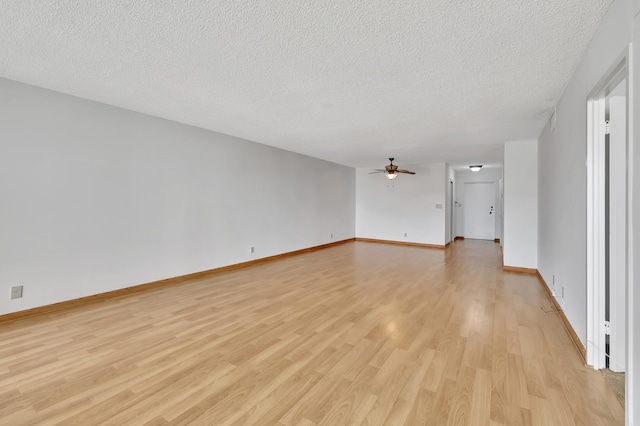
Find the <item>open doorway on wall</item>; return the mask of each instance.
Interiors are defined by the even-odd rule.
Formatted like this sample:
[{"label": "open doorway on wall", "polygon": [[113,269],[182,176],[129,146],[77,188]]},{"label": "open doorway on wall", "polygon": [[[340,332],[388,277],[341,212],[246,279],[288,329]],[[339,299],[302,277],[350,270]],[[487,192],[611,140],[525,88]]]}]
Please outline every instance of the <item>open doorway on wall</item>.
[{"label": "open doorway on wall", "polygon": [[501,164],[495,164],[486,165],[478,172],[471,171],[468,166],[460,166],[454,169],[455,173],[453,179],[454,197],[452,201],[454,234],[456,239],[477,239],[501,242],[502,234],[502,213],[503,209],[500,183],[503,176],[503,169]]},{"label": "open doorway on wall", "polygon": [[450,225],[449,234],[449,242],[453,241],[456,235],[455,222],[455,193],[454,180],[450,179],[449,191],[450,195],[449,214],[449,227]]},{"label": "open doorway on wall", "polygon": [[624,401],[625,380],[624,374],[627,369],[627,327],[627,295],[629,278],[628,247],[629,188],[628,163],[629,159],[628,102],[628,52],[622,57],[592,92],[588,100],[587,189],[587,363],[602,371],[618,398]]}]

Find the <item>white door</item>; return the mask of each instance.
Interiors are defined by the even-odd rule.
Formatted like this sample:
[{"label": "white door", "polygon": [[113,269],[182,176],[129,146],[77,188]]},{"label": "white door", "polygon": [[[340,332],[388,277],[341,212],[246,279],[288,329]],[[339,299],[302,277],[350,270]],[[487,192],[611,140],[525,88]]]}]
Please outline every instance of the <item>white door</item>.
[{"label": "white door", "polygon": [[626,211],[627,205],[626,192],[626,99],[623,95],[609,98],[609,109],[610,132],[609,139],[609,210],[608,214],[609,224],[608,234],[609,252],[608,270],[609,274],[609,306],[610,338],[609,352],[610,358],[609,367],[612,371],[621,372],[625,371],[626,359],[626,248],[627,240]]},{"label": "white door", "polygon": [[464,196],[464,237],[472,239],[494,240],[495,236],[495,188],[493,182],[466,182]]}]

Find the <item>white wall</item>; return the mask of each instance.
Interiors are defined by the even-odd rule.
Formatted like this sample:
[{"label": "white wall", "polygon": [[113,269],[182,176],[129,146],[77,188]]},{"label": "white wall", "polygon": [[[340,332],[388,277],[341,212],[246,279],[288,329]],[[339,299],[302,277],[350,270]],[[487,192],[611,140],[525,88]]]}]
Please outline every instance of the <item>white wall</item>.
[{"label": "white wall", "polygon": [[631,175],[630,176],[632,191],[630,203],[632,207],[632,216],[630,222],[629,236],[631,234],[630,249],[630,255],[631,272],[629,278],[630,283],[628,296],[629,300],[627,311],[629,316],[627,325],[629,334],[627,359],[628,363],[626,396],[627,402],[627,424],[640,425],[640,366],[630,361],[640,359],[640,313],[638,309],[640,305],[640,270],[636,269],[636,265],[640,265],[640,238],[636,238],[640,229],[640,127],[640,76],[640,0],[635,0],[635,16],[633,30],[633,38],[632,91],[632,111],[630,111],[631,143],[630,155],[632,159]]},{"label": "white wall", "polygon": [[[424,165],[413,165],[403,164],[402,167],[416,172],[416,175],[400,175],[393,181],[388,181],[383,174],[369,174],[371,169],[356,169],[356,236],[360,238],[368,238],[439,245],[445,245],[445,223],[446,179],[444,162]],[[441,204],[443,208],[436,208],[436,204]]]},{"label": "white wall", "polygon": [[[616,0],[611,5],[574,74],[556,107],[557,123],[553,132],[547,124],[539,139],[539,271],[550,286],[554,275],[557,287],[565,286],[564,312],[584,345],[586,341],[586,147],[587,133],[586,101],[590,92],[633,39],[635,43],[633,54],[634,65],[632,86],[635,90],[632,102],[634,122],[640,123],[640,98],[638,73],[640,66],[640,20],[637,16],[640,6],[638,0]],[[632,417],[627,418],[627,424],[640,424],[640,395],[640,366],[629,364],[627,379],[627,411]],[[640,219],[640,174],[632,170],[633,214],[630,223],[634,230],[630,230],[633,264],[640,265],[640,244],[635,237]],[[629,327],[639,323],[635,307],[640,306],[640,292],[633,290],[640,288],[637,270],[631,273],[634,283],[630,296]],[[640,331],[636,326],[630,333],[630,350],[627,359],[634,362],[640,359]],[[632,150],[634,167],[640,163],[639,147],[640,141],[636,133]]]},{"label": "white wall", "polygon": [[455,196],[457,201],[455,214],[456,222],[455,228],[456,230],[456,236],[465,236],[464,222],[465,206],[465,183],[493,182],[495,190],[495,203],[494,207],[495,223],[495,238],[502,238],[502,205],[499,182],[503,175],[502,167],[483,167],[479,172],[473,172],[468,169],[455,171]]},{"label": "white wall", "polygon": [[538,222],[538,142],[534,140],[509,142],[505,144],[504,163],[504,226],[503,261],[505,266],[537,269]]},{"label": "white wall", "polygon": [[555,275],[556,288],[565,287],[564,312],[584,345],[586,341],[586,146],[587,137],[586,104],[588,95],[609,68],[615,62],[631,40],[632,34],[632,0],[618,0],[613,2],[556,107],[556,126],[553,132],[546,126],[539,138],[539,262],[538,269],[545,280],[550,286]]},{"label": "white wall", "polygon": [[[169,121],[5,80],[0,81],[0,314],[7,313],[299,249],[355,236],[355,169],[331,163]],[[11,285],[24,285],[23,299],[8,300]]]}]

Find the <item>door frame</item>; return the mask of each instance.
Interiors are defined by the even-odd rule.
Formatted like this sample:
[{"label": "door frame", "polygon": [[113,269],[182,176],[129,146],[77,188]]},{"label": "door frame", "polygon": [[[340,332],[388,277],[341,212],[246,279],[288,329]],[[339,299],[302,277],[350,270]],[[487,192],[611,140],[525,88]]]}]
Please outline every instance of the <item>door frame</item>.
[{"label": "door frame", "polygon": [[633,364],[630,357],[632,328],[629,318],[631,310],[631,285],[632,271],[629,234],[631,230],[630,222],[631,212],[631,182],[630,175],[632,168],[630,117],[631,113],[631,46],[628,46],[587,96],[587,245],[586,249],[587,307],[587,339],[586,344],[587,356],[586,363],[597,369],[606,367],[598,353],[605,349],[605,251],[604,247],[605,235],[605,182],[604,169],[605,153],[604,149],[605,131],[605,98],[621,81],[626,81],[626,167],[625,174],[626,188],[625,225],[627,232],[625,259],[626,317],[627,332],[626,339],[626,399],[633,402],[629,381],[632,374]]}]

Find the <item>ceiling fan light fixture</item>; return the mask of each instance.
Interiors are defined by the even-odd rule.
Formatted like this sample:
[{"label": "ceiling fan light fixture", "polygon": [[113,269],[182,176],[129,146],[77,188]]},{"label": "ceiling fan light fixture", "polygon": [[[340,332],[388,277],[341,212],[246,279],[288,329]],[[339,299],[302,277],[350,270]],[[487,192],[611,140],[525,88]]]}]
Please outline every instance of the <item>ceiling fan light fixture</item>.
[{"label": "ceiling fan light fixture", "polygon": [[470,168],[470,170],[474,172],[478,172],[484,166],[480,165],[472,165],[468,167]]},{"label": "ceiling fan light fixture", "polygon": [[388,180],[394,180],[400,174],[404,174],[415,175],[415,172],[403,169],[398,168],[398,166],[393,164],[394,158],[389,158],[390,164],[383,169],[376,169],[372,172],[368,173],[371,174],[384,173],[384,174]]}]

